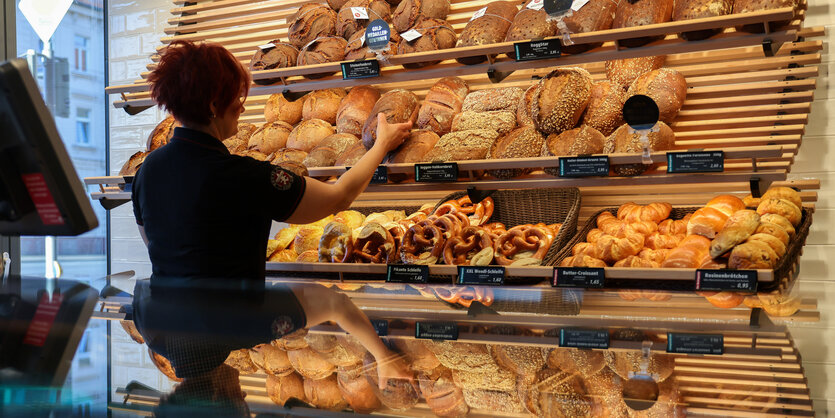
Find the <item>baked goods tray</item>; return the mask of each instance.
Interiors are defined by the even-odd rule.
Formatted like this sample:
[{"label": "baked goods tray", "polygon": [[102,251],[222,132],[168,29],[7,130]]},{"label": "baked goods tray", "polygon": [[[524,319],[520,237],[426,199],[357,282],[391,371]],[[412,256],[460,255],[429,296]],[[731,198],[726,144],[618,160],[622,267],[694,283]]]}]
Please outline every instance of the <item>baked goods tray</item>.
[{"label": "baked goods tray", "polygon": [[[695,285],[696,269],[670,268],[625,268],[605,267],[604,271],[605,277],[605,287],[609,289],[643,289],[681,291],[694,290]],[[796,229],[796,236],[790,241],[785,255],[778,262],[777,266],[771,270],[763,269],[757,270],[757,293],[781,290],[781,286],[786,287],[797,277],[799,259],[809,233],[812,221],[813,208],[803,207],[801,224]],[[564,259],[572,255],[572,248],[576,244],[584,241],[589,231],[596,227],[596,218],[605,211],[616,215],[618,207],[604,208],[591,216],[584,227],[578,231],[557,257],[554,265],[559,265]],[[698,207],[674,208],[670,215],[671,219],[678,220],[696,211]]]},{"label": "baked goods tray", "polygon": [[[728,48],[767,43],[769,48],[797,39],[796,24],[768,33],[745,33],[725,29],[737,26],[762,24],[764,28],[774,24],[804,17],[805,11],[791,8],[776,9],[715,17],[575,34],[570,37],[574,45],[614,42],[614,45],[579,54],[541,61],[541,66],[570,65],[614,59]],[[514,42],[503,42],[494,44],[429,51],[390,56],[388,65],[381,65],[381,78],[387,81],[406,81],[442,77],[454,73],[458,75],[484,73],[489,69],[498,72],[506,72],[531,67],[529,62],[492,58],[497,55],[515,52]],[[335,74],[341,70],[341,62],[335,62],[313,65],[252,72],[253,80],[280,79],[284,82],[268,87],[253,87],[251,94],[268,94],[285,91],[308,91],[356,84],[357,80],[329,79],[313,81],[299,79],[287,80],[292,77]],[[151,106],[154,102],[147,96],[148,82],[139,81],[127,85],[111,86],[106,89],[107,94],[122,93],[125,99],[113,102],[116,108]],[[417,70],[403,70],[402,64],[433,62],[486,56],[491,60],[485,64],[463,65],[451,61]],[[704,30],[725,31],[707,40],[687,42],[677,37],[677,33]],[[665,40],[654,42],[650,46],[635,48],[617,48],[617,42],[621,40],[665,36]],[[259,41],[253,41],[252,46],[235,53],[242,62],[248,62]],[[176,26],[167,29],[171,33],[182,31],[194,32],[199,31],[200,23],[196,25]],[[163,38],[163,42],[169,42],[186,37],[195,39],[194,33]],[[138,92],[147,93],[142,95],[130,94]],[[146,72],[141,74],[142,78],[148,76]],[[150,64],[149,69],[155,68],[155,64]],[[151,60],[159,59],[155,54]]]}]

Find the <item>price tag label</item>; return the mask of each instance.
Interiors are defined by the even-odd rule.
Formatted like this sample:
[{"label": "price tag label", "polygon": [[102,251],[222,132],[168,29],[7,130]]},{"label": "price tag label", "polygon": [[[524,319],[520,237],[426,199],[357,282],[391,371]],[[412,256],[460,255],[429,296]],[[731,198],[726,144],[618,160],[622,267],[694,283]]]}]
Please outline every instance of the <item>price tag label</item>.
[{"label": "price tag label", "polygon": [[370,182],[372,184],[384,184],[388,182],[387,170],[387,166],[378,166],[374,173]]},{"label": "price tag label", "polygon": [[561,41],[558,39],[550,39],[546,40],[524,42],[514,43],[516,59],[518,61],[540,60],[541,59],[557,58],[561,56]]},{"label": "price tag label", "polygon": [[500,266],[458,266],[458,279],[457,283],[461,285],[493,285],[498,286],[504,284],[505,272],[505,268]]},{"label": "price tag label", "polygon": [[578,11],[590,1],[591,0],[573,0],[573,2],[571,6],[571,8],[574,12]]},{"label": "price tag label", "polygon": [[458,167],[457,163],[432,163],[430,164],[417,164],[414,166],[415,170],[415,178],[416,182],[453,182],[457,181],[458,175]]},{"label": "price tag label", "polygon": [[386,282],[391,283],[399,283],[414,284],[427,283],[429,276],[429,267],[426,265],[387,265],[387,273]]},{"label": "price tag label", "polygon": [[485,8],[480,9],[474,13],[470,20],[471,21],[481,17],[486,13],[487,9],[487,7],[483,7]]},{"label": "price tag label", "polygon": [[593,157],[559,157],[559,173],[560,177],[578,177],[601,176],[609,176],[609,160],[608,156],[595,156]]},{"label": "price tag label", "polygon": [[554,287],[589,288],[603,288],[605,281],[605,270],[602,268],[585,268],[563,267],[555,267],[552,285]]},{"label": "price tag label", "polygon": [[700,270],[696,270],[695,286],[695,290],[708,291],[726,291],[749,292],[756,292],[758,281],[758,274],[756,270]]},{"label": "price tag label", "polygon": [[365,42],[369,49],[376,51],[385,49],[389,42],[391,33],[388,23],[381,19],[375,19],[367,26],[365,34]]},{"label": "price tag label", "polygon": [[667,152],[667,173],[690,173],[713,172],[724,172],[724,151],[711,151],[709,152]]},{"label": "price tag label", "polygon": [[356,20],[365,19],[369,19],[368,12],[367,14],[367,9],[363,7],[350,7],[351,12],[354,19]]},{"label": "price tag label", "polygon": [[457,324],[453,322],[417,322],[415,330],[415,338],[421,339],[444,340],[457,340],[458,338],[459,332]]},{"label": "price tag label", "polygon": [[379,319],[371,319],[371,323],[379,337],[388,335],[388,321]]},{"label": "price tag label", "polygon": [[274,48],[275,48],[275,44],[271,43],[266,44],[262,45],[261,45],[258,47],[261,51],[266,52],[271,49]]},{"label": "price tag label", "polygon": [[546,12],[549,16],[556,17],[562,16],[568,12],[571,8],[573,1],[571,0],[544,0],[544,8]]},{"label": "price tag label", "polygon": [[608,330],[596,329],[566,328],[560,329],[559,342],[559,347],[570,347],[584,349],[609,349],[609,334]]},{"label": "price tag label", "polygon": [[420,32],[414,29],[411,29],[407,31],[400,34],[401,37],[408,42],[411,42],[421,37],[422,35]]},{"label": "price tag label", "polygon": [[724,344],[723,335],[719,334],[700,334],[678,333],[668,333],[667,353],[673,353],[696,354],[708,354],[721,355],[724,351]]},{"label": "price tag label", "polygon": [[376,60],[364,60],[360,61],[350,61],[341,63],[342,73],[343,80],[354,79],[371,78],[380,76],[380,71],[379,62]]},{"label": "price tag label", "polygon": [[544,4],[544,0],[533,0],[527,4],[526,8],[534,10],[540,10],[542,9]]}]

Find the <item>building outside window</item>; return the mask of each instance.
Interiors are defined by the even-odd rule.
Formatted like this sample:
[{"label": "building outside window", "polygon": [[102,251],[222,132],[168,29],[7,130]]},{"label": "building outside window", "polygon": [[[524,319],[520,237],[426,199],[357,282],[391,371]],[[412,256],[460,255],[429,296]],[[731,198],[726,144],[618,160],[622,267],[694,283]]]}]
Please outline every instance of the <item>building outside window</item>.
[{"label": "building outside window", "polygon": [[74,69],[78,71],[87,72],[87,57],[89,40],[86,36],[75,35],[74,47]]},{"label": "building outside window", "polygon": [[90,145],[90,116],[91,110],[83,108],[76,108],[76,144],[86,146]]}]

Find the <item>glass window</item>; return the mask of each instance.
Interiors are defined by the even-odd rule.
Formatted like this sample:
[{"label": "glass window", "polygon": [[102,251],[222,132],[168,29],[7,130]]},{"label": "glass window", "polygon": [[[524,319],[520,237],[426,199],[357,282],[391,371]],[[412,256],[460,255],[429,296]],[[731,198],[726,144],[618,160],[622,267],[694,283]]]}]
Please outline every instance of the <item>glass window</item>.
[{"label": "glass window", "polygon": [[74,50],[74,68],[76,71],[80,71],[87,72],[87,51],[89,40],[90,39],[84,36],[75,35]]},{"label": "glass window", "polygon": [[80,145],[90,145],[90,117],[91,109],[77,108],[76,113],[76,143]]}]

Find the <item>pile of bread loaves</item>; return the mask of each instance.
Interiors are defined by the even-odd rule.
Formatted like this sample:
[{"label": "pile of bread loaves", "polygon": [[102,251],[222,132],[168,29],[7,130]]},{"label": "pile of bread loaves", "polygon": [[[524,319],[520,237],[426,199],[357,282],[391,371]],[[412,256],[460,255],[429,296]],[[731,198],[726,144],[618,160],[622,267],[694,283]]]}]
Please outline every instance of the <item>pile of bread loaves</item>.
[{"label": "pile of bread loaves", "polygon": [[[710,17],[784,7],[795,7],[798,0],[760,1],[725,1],[681,0],[643,0],[633,1],[589,0],[579,3],[579,7],[556,19],[549,18],[540,1],[525,2],[520,9],[517,2],[493,1],[474,13],[460,33],[446,20],[450,11],[450,0],[328,0],[327,4],[307,2],[288,18],[287,40],[277,39],[260,46],[251,58],[250,71],[257,71],[376,57],[377,53],[370,51],[364,41],[364,34],[369,22],[380,19],[389,24],[391,39],[386,49],[379,54],[383,57],[461,47],[470,47],[503,42],[520,41],[560,35],[566,40],[563,53],[579,53],[598,46],[603,43],[577,44],[568,41],[572,34]],[[682,33],[682,37],[689,40],[700,40],[716,34],[720,30],[709,29]],[[620,40],[621,46],[641,46],[662,36]],[[456,58],[462,64],[478,64],[487,58],[481,55]],[[432,60],[404,65],[407,69],[438,63]],[[738,28],[749,31],[763,31],[762,25],[751,25]],[[256,77],[256,83],[271,84],[279,79]],[[308,78],[321,78],[324,74],[307,74]]]},{"label": "pile of bread loaves", "polygon": [[[641,372],[641,352],[625,350],[611,352],[530,346],[467,343],[404,339],[391,339],[393,345],[415,375],[417,390],[406,381],[393,381],[383,389],[379,389],[376,365],[371,356],[353,338],[307,334],[302,331],[276,341],[233,353],[226,362],[246,374],[261,370],[267,374],[267,394],[277,405],[283,405],[292,398],[307,402],[318,408],[334,410],[349,408],[359,413],[370,413],[383,407],[399,411],[411,409],[422,399],[433,413],[442,417],[465,416],[472,410],[509,414],[533,414],[537,416],[614,416],[681,416],[680,396],[673,376],[674,356],[653,352],[647,360],[645,372],[651,374],[659,384],[657,392],[652,394],[655,402],[647,411],[635,411],[624,402],[624,396],[646,397],[626,381],[634,374]],[[638,331],[615,331],[611,338],[641,341],[652,337]]]},{"label": "pile of bread loaves", "polygon": [[[569,267],[684,268],[703,269],[773,269],[786,254],[789,244],[802,220],[802,202],[798,192],[788,187],[771,187],[759,200],[748,197],[744,200],[732,195],[721,195],[712,199],[703,207],[681,219],[670,219],[672,207],[669,203],[652,203],[645,206],[628,203],[619,207],[616,215],[605,211],[596,218],[596,227],[587,233],[584,242],[577,243],[572,249],[572,256],[565,258],[559,265]],[[736,292],[700,292],[715,306],[733,308],[744,302],[750,306],[762,307],[772,315],[790,315],[797,311],[799,301],[795,296],[791,301],[775,300],[775,294],[765,294],[746,297]],[[668,293],[642,290],[638,291],[623,291],[621,297],[632,300],[643,298],[654,300],[670,299]]]},{"label": "pile of bread loaves", "polygon": [[309,225],[292,225],[279,231],[268,244],[267,260],[274,262],[297,262],[411,264],[489,265],[496,264],[506,266],[541,265],[560,229],[560,224],[524,224],[509,228],[498,222],[489,222],[493,212],[493,200],[489,197],[474,205],[467,196],[448,201],[435,208],[430,204],[407,216],[404,211],[391,210],[366,216],[355,210],[343,211]]}]

